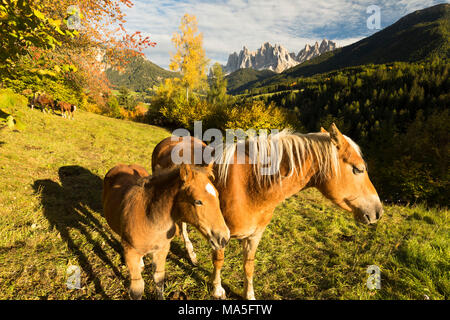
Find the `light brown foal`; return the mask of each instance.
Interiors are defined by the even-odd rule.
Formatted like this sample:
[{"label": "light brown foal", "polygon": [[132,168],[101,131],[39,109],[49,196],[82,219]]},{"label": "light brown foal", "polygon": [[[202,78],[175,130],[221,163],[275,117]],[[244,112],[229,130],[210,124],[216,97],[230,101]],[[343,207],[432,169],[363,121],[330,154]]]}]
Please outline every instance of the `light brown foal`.
[{"label": "light brown foal", "polygon": [[[229,148],[223,147],[223,154],[216,154],[214,172],[217,178],[214,183],[219,192],[220,206],[232,238],[241,239],[244,259],[244,298],[255,299],[253,284],[254,260],[257,247],[264,231],[271,219],[276,206],[286,198],[306,188],[315,187],[326,197],[342,208],[353,213],[355,219],[366,224],[374,223],[381,217],[383,210],[379,197],[369,178],[365,164],[358,146],[349,138],[341,134],[334,123],[328,132],[322,129],[322,133],[295,134],[285,130],[264,140],[248,139],[246,143],[245,164],[237,164],[236,145]],[[152,157],[152,166],[164,168],[173,166],[170,156],[176,145],[186,144],[192,147],[191,154],[194,154],[194,144],[201,144],[206,147],[203,142],[192,137],[189,141],[181,138],[171,141],[170,137],[162,141],[155,147]],[[260,170],[263,164],[257,161],[251,161],[249,152],[252,142],[257,151],[267,155],[274,151],[278,153],[276,165],[279,169],[272,175],[263,175]],[[213,253],[214,272],[213,277],[213,296],[217,298],[225,298],[225,291],[221,285],[220,273],[224,258],[224,249],[215,249]],[[186,233],[182,233],[188,250],[192,247]],[[279,148],[269,148],[271,142],[276,142]],[[226,158],[235,162],[230,163]],[[195,255],[192,251],[189,256]]]},{"label": "light brown foal", "polygon": [[153,255],[153,263],[155,267],[154,278],[158,298],[163,299],[165,267],[165,261],[170,247],[170,243],[177,231],[177,223],[182,222],[191,224],[197,228],[209,241],[214,250],[223,249],[228,242],[230,234],[221,213],[217,191],[209,179],[212,174],[212,167],[194,167],[186,164],[167,170],[163,170],[156,175],[150,176],[145,169],[137,165],[126,165],[120,164],[111,169],[104,178],[102,199],[105,217],[111,229],[121,237],[125,260],[130,273],[131,283],[129,292],[132,299],[141,299],[144,289],[144,282],[141,275],[143,267],[143,256],[149,253]]}]

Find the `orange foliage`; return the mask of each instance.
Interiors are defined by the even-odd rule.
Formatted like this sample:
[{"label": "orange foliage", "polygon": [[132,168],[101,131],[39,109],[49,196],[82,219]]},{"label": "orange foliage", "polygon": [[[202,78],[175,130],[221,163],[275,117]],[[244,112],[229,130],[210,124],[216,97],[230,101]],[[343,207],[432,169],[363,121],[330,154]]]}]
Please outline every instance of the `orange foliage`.
[{"label": "orange foliage", "polygon": [[140,103],[135,107],[134,111],[130,111],[120,107],[120,115],[125,119],[136,121],[143,121],[148,108],[145,104],[141,103]]},{"label": "orange foliage", "polygon": [[66,76],[71,78],[74,82],[88,94],[92,102],[102,105],[106,103],[105,98],[109,92],[109,85],[104,72],[106,63],[119,69],[124,66],[131,55],[141,54],[142,50],[147,47],[157,45],[148,36],[144,36],[140,31],[130,34],[124,29],[125,17],[123,6],[130,7],[134,4],[129,0],[106,0],[102,1],[94,0],[35,0],[46,8],[45,14],[54,19],[58,19],[65,22],[60,26],[62,30],[67,29],[68,18],[75,13],[67,11],[69,7],[74,5],[79,8],[81,25],[78,29],[78,35],[72,39],[63,38],[63,45],[54,52],[45,52],[35,49],[30,51],[34,61],[38,61],[40,57],[46,56],[46,63],[55,64],[61,63],[76,65],[78,72],[67,72]]}]

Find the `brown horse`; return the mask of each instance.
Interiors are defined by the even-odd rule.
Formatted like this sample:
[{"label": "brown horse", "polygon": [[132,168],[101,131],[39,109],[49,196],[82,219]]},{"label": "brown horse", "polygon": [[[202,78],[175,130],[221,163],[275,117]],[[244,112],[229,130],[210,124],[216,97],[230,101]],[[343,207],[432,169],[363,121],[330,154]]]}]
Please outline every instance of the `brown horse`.
[{"label": "brown horse", "polygon": [[72,104],[62,101],[57,101],[56,104],[57,108],[59,108],[61,113],[61,116],[68,119],[74,119],[74,113],[76,110],[76,105]]},{"label": "brown horse", "polygon": [[[236,143],[223,148],[223,153],[215,156],[214,172],[218,178],[215,182],[219,195],[222,213],[233,238],[241,239],[244,258],[244,298],[254,299],[253,278],[255,253],[263,232],[270,221],[276,206],[286,198],[306,188],[315,187],[326,197],[345,210],[353,212],[355,219],[366,224],[374,223],[381,217],[383,210],[377,193],[369,178],[366,166],[359,148],[351,139],[341,134],[334,123],[328,132],[323,129],[321,133],[295,134],[285,130],[271,137],[247,139],[245,146],[245,164],[237,164]],[[152,166],[171,167],[171,152],[178,143],[187,143],[192,147],[190,154],[194,154],[194,145],[202,142],[194,137],[188,142],[179,138],[177,142],[167,138],[157,145],[152,156]],[[278,170],[274,175],[262,175],[260,170],[263,164],[260,160],[250,161],[250,147],[268,155],[275,151]],[[224,249],[213,250],[214,273],[213,278],[213,296],[217,298],[225,298],[225,292],[221,285],[220,271],[224,261]],[[192,248],[186,232],[183,234],[187,249]],[[277,142],[277,148],[271,149],[271,142]],[[190,251],[189,256],[194,254]]]},{"label": "brown horse", "polygon": [[43,94],[39,93],[35,93],[29,102],[31,109],[35,109],[33,108],[39,106],[41,107],[43,112],[45,113],[47,108],[51,110],[53,110],[55,106],[55,102],[53,98],[44,93]]},{"label": "brown horse", "polygon": [[150,176],[144,168],[136,165],[126,165],[120,164],[113,168],[106,174],[103,185],[103,192],[102,199],[105,217],[111,229],[121,237],[125,260],[131,276],[130,295],[132,299],[141,299],[144,288],[144,282],[141,275],[144,254],[152,253],[155,267],[154,278],[158,298],[163,299],[165,267],[165,261],[170,247],[170,243],[177,231],[176,223],[180,221],[194,225],[209,241],[214,250],[222,250],[229,241],[230,234],[221,213],[217,190],[213,186],[208,178],[212,175],[212,167],[196,167],[184,164],[168,170],[162,170],[158,175]]}]

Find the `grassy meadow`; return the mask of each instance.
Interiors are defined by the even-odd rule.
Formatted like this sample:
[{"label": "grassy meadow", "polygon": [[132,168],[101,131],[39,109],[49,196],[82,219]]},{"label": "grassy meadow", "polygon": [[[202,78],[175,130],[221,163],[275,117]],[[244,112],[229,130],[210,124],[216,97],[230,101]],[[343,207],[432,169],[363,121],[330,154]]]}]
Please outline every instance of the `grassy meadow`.
[{"label": "grassy meadow", "polygon": [[[109,118],[81,111],[76,112],[74,121],[32,110],[20,104],[10,108],[27,125],[23,131],[17,131],[6,128],[0,131],[0,299],[128,299],[128,273],[121,255],[122,251],[117,237],[111,232],[102,215],[101,197],[102,179],[108,170],[117,163],[138,163],[150,170],[151,153],[155,145],[170,134],[167,130],[148,125]],[[386,205],[384,218],[375,226],[369,227],[357,224],[351,215],[335,207],[315,190],[305,190],[279,205],[257,251],[254,284],[257,299],[450,299],[449,211],[445,209],[429,209],[420,205],[409,207]],[[166,284],[166,297],[180,290],[191,299],[210,299],[209,277],[212,271],[209,244],[195,231],[191,231],[191,237],[199,259],[199,267],[189,265],[181,238],[174,239],[167,261]],[[227,248],[223,273],[223,283],[229,299],[240,299],[243,282],[242,259],[239,241],[233,239]],[[381,270],[381,290],[370,290],[366,287],[367,265],[378,265]],[[69,264],[81,267],[81,289],[68,289],[66,285],[66,272]],[[146,257],[144,276],[146,286],[144,299],[155,298],[151,267],[151,257]]]}]

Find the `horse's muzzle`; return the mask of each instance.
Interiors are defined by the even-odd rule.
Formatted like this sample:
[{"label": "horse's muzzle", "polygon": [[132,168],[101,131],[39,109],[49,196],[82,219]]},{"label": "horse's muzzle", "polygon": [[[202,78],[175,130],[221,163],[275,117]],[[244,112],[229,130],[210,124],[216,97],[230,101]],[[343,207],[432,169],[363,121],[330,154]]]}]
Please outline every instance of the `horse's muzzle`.
[{"label": "horse's muzzle", "polygon": [[371,211],[362,213],[360,217],[360,221],[365,224],[373,224],[379,221],[382,216],[384,211],[382,206],[381,203],[378,205],[372,210]]},{"label": "horse's muzzle", "polygon": [[209,236],[210,243],[213,249],[216,250],[222,249],[225,248],[229,241],[230,237],[229,231],[227,229],[228,233],[224,234],[220,232],[219,233],[212,231],[210,237]]}]

